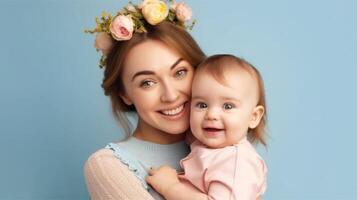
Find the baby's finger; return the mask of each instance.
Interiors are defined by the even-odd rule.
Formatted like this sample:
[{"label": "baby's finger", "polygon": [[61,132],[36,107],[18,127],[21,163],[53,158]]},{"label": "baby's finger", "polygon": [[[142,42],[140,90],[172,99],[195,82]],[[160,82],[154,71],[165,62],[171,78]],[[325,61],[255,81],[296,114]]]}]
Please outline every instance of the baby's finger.
[{"label": "baby's finger", "polygon": [[151,167],[148,172],[150,174],[148,175],[153,175],[157,172],[157,168]]},{"label": "baby's finger", "polygon": [[151,185],[152,181],[152,177],[151,176],[147,176],[145,179],[147,183]]}]

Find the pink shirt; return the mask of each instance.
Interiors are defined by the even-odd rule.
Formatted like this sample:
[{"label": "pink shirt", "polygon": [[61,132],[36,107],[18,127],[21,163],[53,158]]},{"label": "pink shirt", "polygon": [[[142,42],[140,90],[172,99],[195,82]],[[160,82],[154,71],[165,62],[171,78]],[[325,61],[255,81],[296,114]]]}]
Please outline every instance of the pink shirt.
[{"label": "pink shirt", "polygon": [[217,149],[211,149],[197,141],[191,144],[192,151],[187,157],[181,160],[181,165],[185,172],[184,174],[179,175],[179,177],[188,181],[201,191],[209,196],[209,199],[220,200],[255,200],[265,192],[266,188],[266,179],[267,169],[264,161],[257,153],[254,148],[248,140],[245,138],[237,144]]}]

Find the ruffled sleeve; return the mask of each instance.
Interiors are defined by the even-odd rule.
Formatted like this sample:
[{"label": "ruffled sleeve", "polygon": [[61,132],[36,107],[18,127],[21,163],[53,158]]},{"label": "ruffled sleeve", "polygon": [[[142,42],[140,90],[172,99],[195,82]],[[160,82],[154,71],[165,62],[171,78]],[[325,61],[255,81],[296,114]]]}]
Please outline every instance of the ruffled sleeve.
[{"label": "ruffled sleeve", "polygon": [[124,148],[123,148],[119,145],[114,143],[110,143],[104,148],[112,150],[114,154],[123,164],[127,165],[129,170],[133,172],[134,175],[139,179],[142,184],[143,187],[147,190],[149,190],[150,187],[148,185],[145,180],[145,178],[148,174],[144,168],[139,162],[140,161],[136,160],[134,156]]}]

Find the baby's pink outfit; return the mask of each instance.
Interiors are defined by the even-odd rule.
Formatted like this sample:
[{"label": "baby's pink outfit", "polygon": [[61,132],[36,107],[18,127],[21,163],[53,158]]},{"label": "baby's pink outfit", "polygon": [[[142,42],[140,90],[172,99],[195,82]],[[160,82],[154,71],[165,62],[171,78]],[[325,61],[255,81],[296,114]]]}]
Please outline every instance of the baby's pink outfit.
[{"label": "baby's pink outfit", "polygon": [[266,189],[267,169],[264,161],[257,153],[254,148],[248,140],[244,138],[237,144],[217,149],[213,149],[209,148],[198,141],[196,141],[191,144],[191,152],[186,158],[182,159],[180,164],[184,170],[184,174],[179,175],[180,178],[188,181],[202,192],[208,195],[210,200],[255,200],[264,194]]}]

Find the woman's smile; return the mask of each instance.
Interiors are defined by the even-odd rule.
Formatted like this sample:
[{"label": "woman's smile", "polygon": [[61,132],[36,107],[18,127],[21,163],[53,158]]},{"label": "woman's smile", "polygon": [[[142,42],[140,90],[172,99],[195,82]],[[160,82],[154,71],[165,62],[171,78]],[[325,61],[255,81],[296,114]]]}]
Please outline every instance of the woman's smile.
[{"label": "woman's smile", "polygon": [[187,112],[188,112],[187,109],[188,109],[187,102],[184,102],[184,103],[178,106],[174,106],[173,108],[169,108],[164,110],[157,111],[166,119],[173,120],[176,120],[181,117]]}]

